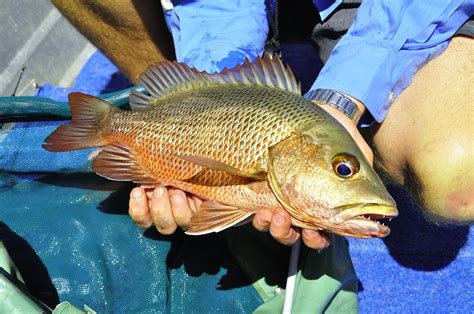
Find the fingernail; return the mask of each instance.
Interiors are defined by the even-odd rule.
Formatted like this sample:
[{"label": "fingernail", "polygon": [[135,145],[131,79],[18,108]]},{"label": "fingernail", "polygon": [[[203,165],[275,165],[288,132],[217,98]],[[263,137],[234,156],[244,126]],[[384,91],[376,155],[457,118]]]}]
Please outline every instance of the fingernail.
[{"label": "fingernail", "polygon": [[171,199],[172,197],[172,202],[176,204],[176,203],[180,203],[182,201],[183,195],[182,197],[182,192],[178,191],[177,191],[176,190],[171,193],[170,192]]},{"label": "fingernail", "polygon": [[306,237],[310,237],[314,235],[316,232],[310,229],[303,229],[303,231],[302,231]]},{"label": "fingernail", "polygon": [[139,200],[142,198],[142,193],[140,189],[137,189],[133,191],[132,196],[134,199],[138,201]]},{"label": "fingernail", "polygon": [[273,220],[274,220],[275,225],[279,226],[284,224],[285,222],[285,221],[284,217],[278,214],[274,214]]},{"label": "fingernail", "polygon": [[156,198],[161,198],[159,197],[163,196],[164,192],[164,188],[160,187],[156,188],[155,189],[153,192],[153,196]]},{"label": "fingernail", "polygon": [[258,215],[256,219],[258,224],[261,225],[265,225],[267,223],[263,217],[259,216]]}]

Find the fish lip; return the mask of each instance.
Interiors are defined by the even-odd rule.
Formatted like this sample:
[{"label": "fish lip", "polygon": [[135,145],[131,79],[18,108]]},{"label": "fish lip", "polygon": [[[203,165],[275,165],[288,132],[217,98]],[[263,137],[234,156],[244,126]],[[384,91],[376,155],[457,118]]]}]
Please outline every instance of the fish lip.
[{"label": "fish lip", "polygon": [[357,216],[357,217],[347,220],[342,224],[349,230],[345,230],[345,235],[352,237],[359,238],[381,238],[385,237],[390,234],[390,228],[382,223],[372,219],[361,216]]},{"label": "fish lip", "polygon": [[334,224],[339,224],[349,220],[357,218],[361,218],[365,215],[372,215],[383,216],[379,218],[393,218],[398,216],[398,211],[394,204],[365,203],[367,204],[352,204],[342,205],[335,208],[335,210],[342,211],[330,219]]},{"label": "fish lip", "polygon": [[347,236],[359,238],[382,238],[387,236],[391,232],[390,228],[377,220],[386,218],[390,219],[398,216],[398,211],[394,203],[367,203],[365,204],[353,204],[340,206],[336,208],[342,211],[334,217],[333,221],[335,224],[339,224],[345,227],[345,231]]}]

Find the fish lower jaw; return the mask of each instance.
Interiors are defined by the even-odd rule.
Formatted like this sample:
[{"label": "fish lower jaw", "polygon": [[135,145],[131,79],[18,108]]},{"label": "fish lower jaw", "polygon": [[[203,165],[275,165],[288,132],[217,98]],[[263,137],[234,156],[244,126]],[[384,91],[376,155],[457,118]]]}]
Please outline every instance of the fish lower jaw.
[{"label": "fish lower jaw", "polygon": [[335,224],[339,224],[355,219],[362,219],[375,222],[380,219],[388,219],[390,220],[398,216],[398,211],[396,207],[392,206],[383,205],[375,204],[365,204],[361,205],[353,205],[341,206],[340,209],[341,211],[336,215],[331,218],[331,222]]},{"label": "fish lower jaw", "polygon": [[390,232],[390,228],[383,223],[373,219],[369,216],[362,215],[348,220],[338,225],[344,230],[342,235],[358,238],[381,238],[387,236]]},{"label": "fish lower jaw", "polygon": [[313,216],[310,223],[293,218],[292,225],[302,228],[306,228],[314,230],[321,230],[337,234],[341,236],[347,236],[355,238],[382,238],[386,236],[390,233],[390,228],[382,222],[375,220],[384,218],[384,216],[380,216],[373,217],[370,215],[361,215],[347,220],[341,223],[336,224],[330,221],[332,220],[319,217],[317,219]]},{"label": "fish lower jaw", "polygon": [[336,233],[341,235],[359,238],[379,238],[387,236],[390,232],[390,228],[380,221],[378,220],[385,219],[390,220],[398,215],[398,211],[395,206],[378,204],[364,204],[360,205],[349,205],[340,207],[341,212],[330,219],[333,224],[341,231]]},{"label": "fish lower jaw", "polygon": [[331,223],[330,219],[311,219],[311,223],[304,222],[294,219],[292,223],[294,226],[316,230],[321,230],[337,234],[341,236],[346,236],[356,238],[382,238],[386,236],[390,233],[390,228],[383,223],[365,216],[358,216],[337,224]]}]

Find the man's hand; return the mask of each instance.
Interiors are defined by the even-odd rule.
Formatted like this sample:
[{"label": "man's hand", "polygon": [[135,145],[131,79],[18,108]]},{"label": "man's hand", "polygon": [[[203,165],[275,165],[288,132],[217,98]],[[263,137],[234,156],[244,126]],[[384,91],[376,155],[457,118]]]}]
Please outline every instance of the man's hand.
[{"label": "man's hand", "polygon": [[[154,224],[158,231],[163,234],[170,234],[174,233],[177,227],[184,227],[188,225],[193,214],[197,212],[202,200],[194,196],[189,195],[180,190],[163,187],[159,187],[153,190],[139,187],[133,189],[130,195],[129,208],[129,213],[133,221],[141,227],[147,228]],[[270,231],[271,235],[278,241],[286,245],[292,245],[302,235],[303,240],[308,247],[316,249],[323,249],[329,246],[330,242],[329,237],[322,233],[312,230],[304,230],[300,232],[295,228],[291,226],[291,217],[285,210],[278,210],[273,213],[268,210],[260,210],[256,214],[253,220],[253,224],[257,230],[264,231]]]},{"label": "man's hand", "polygon": [[[197,212],[203,200],[189,195],[180,190],[163,187],[159,187],[153,190],[137,187],[130,192],[129,213],[131,218],[140,227],[147,228],[154,224],[160,233],[165,234],[171,234],[175,231],[177,227],[186,227],[189,223],[193,214]],[[328,235],[312,230],[304,230],[300,232],[295,228],[291,226],[291,217],[285,210],[278,210],[273,213],[268,210],[259,210],[253,220],[253,224],[257,230],[264,231],[270,231],[270,234],[278,241],[284,244],[289,245],[293,244],[302,234],[304,243],[310,248],[319,249],[323,249],[329,246],[330,242]]]},{"label": "man's hand", "polygon": [[154,189],[146,189],[138,187],[131,191],[129,203],[129,213],[133,221],[142,228],[149,228],[153,223],[159,232],[166,235],[174,233],[178,226],[183,227],[188,225],[194,213],[196,213],[203,200],[193,196],[191,196],[178,189],[174,189],[165,187],[158,187]]},{"label": "man's hand", "polygon": [[268,231],[279,242],[286,245],[293,245],[301,235],[306,246],[315,249],[326,249],[330,244],[330,239],[328,235],[323,232],[307,229],[301,230],[291,225],[291,217],[288,212],[282,209],[278,209],[273,212],[266,209],[262,209],[257,212],[253,220],[253,226],[258,230],[263,232]]}]

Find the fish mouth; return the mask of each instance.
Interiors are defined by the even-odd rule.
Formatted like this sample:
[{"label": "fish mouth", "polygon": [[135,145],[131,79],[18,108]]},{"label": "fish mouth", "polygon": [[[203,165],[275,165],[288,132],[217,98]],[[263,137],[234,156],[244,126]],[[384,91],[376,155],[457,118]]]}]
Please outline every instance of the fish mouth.
[{"label": "fish mouth", "polygon": [[364,238],[369,237],[386,237],[390,232],[390,228],[384,225],[384,223],[379,221],[381,219],[386,219],[390,220],[398,216],[398,211],[396,207],[391,204],[383,204],[370,203],[366,204],[359,204],[343,205],[335,208],[341,212],[332,218],[332,222],[338,225],[342,224],[354,227],[349,229],[354,230],[346,235],[356,237]]}]

